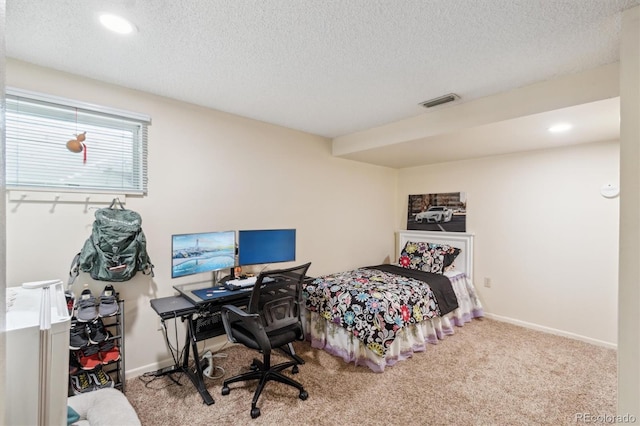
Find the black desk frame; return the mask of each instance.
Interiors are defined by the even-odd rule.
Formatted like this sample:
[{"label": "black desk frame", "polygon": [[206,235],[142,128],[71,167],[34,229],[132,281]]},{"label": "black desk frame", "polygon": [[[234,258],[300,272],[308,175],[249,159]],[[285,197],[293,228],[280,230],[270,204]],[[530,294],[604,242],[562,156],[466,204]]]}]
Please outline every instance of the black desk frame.
[{"label": "black desk frame", "polygon": [[[188,315],[187,322],[188,332],[186,338],[183,359],[183,364],[181,369],[190,379],[200,394],[205,404],[210,405],[214,404],[214,400],[206,388],[204,381],[202,367],[200,362],[200,358],[197,347],[197,342],[195,330],[195,325],[194,314]],[[195,372],[188,367],[190,347],[189,346],[189,340],[193,351],[193,356],[195,363]]]},{"label": "black desk frame", "polygon": [[[197,332],[197,321],[200,316],[213,315],[219,315],[220,309],[223,305],[230,304],[240,307],[247,306],[251,294],[251,290],[223,291],[206,300],[201,299],[191,293],[180,286],[174,286],[182,295],[176,297],[184,297],[195,305],[193,310],[184,311],[178,315],[173,315],[169,312],[165,316],[161,312],[157,312],[163,320],[180,317],[183,322],[187,321],[187,330],[182,358],[177,360],[177,364],[172,367],[158,371],[157,376],[169,375],[173,373],[180,372],[187,375],[200,394],[205,404],[211,405],[215,402],[205,385],[200,357],[196,342],[224,334],[224,329],[220,320],[219,326],[204,334]],[[193,351],[193,358],[195,365],[195,371],[189,367],[190,351]]]}]

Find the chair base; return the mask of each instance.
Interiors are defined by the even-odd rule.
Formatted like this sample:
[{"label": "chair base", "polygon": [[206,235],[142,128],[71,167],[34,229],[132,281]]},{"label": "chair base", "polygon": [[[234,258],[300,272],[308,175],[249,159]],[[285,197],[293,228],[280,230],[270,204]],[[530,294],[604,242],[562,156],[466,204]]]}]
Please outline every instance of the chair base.
[{"label": "chair base", "polygon": [[222,395],[228,395],[230,392],[229,384],[242,381],[260,380],[254,394],[251,406],[251,417],[256,419],[260,414],[260,410],[257,406],[258,400],[265,386],[268,381],[276,381],[299,389],[299,399],[304,400],[308,399],[308,394],[304,389],[302,384],[283,374],[282,371],[290,367],[297,368],[298,361],[290,361],[273,366],[269,369],[265,369],[264,363],[258,359],[254,359],[251,366],[252,370],[248,372],[229,378],[223,382]]},{"label": "chair base", "polygon": [[304,359],[303,359],[296,354],[294,349],[292,343],[290,343],[286,345],[286,350],[284,346],[277,348],[280,350],[286,355],[293,359],[296,363],[301,365],[305,363]]}]

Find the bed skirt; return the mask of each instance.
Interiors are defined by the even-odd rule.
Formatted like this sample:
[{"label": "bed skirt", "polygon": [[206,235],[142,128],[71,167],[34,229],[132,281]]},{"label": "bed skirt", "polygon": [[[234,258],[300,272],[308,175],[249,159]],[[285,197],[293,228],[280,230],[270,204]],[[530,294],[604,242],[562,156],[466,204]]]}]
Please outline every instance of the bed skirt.
[{"label": "bed skirt", "polygon": [[342,358],[345,362],[357,365],[365,365],[375,372],[383,372],[386,366],[392,366],[397,362],[410,358],[414,352],[421,352],[426,350],[428,344],[435,344],[446,336],[454,334],[454,326],[461,326],[475,318],[483,317],[483,310],[472,283],[463,273],[445,273],[450,279],[458,300],[459,307],[445,316],[430,319],[406,328],[397,337],[387,351],[386,356],[382,357],[367,348],[360,340],[356,338],[346,329],[323,319],[318,313],[304,310],[305,331],[306,337],[314,348],[322,349],[331,354]]}]

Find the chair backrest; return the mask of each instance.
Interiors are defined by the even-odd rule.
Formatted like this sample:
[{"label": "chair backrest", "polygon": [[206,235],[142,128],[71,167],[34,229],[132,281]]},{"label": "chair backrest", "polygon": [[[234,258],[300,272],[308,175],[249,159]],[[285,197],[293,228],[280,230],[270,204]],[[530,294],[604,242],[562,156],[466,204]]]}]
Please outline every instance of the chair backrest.
[{"label": "chair backrest", "polygon": [[266,332],[285,327],[300,322],[300,311],[302,304],[302,284],[311,262],[291,268],[261,272],[257,279],[252,292],[248,308],[248,313],[258,313],[262,319]]}]

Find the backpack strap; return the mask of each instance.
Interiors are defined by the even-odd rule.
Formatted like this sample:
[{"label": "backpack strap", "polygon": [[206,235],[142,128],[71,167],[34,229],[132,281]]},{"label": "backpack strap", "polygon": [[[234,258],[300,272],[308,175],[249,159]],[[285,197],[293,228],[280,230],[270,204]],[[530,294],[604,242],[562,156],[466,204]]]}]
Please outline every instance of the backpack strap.
[{"label": "backpack strap", "polygon": [[79,253],[75,255],[74,259],[73,259],[70,267],[68,283],[67,282],[67,287],[70,288],[73,284],[76,278],[78,277],[79,273],[80,253]]},{"label": "backpack strap", "polygon": [[125,210],[125,208],[121,201],[120,201],[118,197],[115,197],[109,207],[110,209],[114,209],[112,208],[116,207],[116,203],[119,205],[120,209]]},{"label": "backpack strap", "polygon": [[151,261],[145,249],[140,251],[137,256],[138,265],[138,269],[145,275],[149,275],[153,278],[155,276],[153,268],[155,268]]},{"label": "backpack strap", "polygon": [[151,277],[155,277],[154,270],[154,266],[149,260],[144,267],[141,272],[145,275],[150,275]]},{"label": "backpack strap", "polygon": [[150,258],[146,249],[146,237],[143,230],[141,228],[136,235],[136,242],[138,246],[137,260],[138,268],[144,275],[149,275],[153,278],[155,276],[153,268],[155,268]]}]

